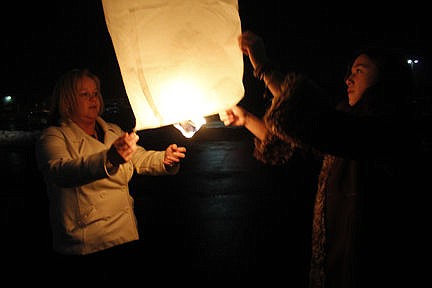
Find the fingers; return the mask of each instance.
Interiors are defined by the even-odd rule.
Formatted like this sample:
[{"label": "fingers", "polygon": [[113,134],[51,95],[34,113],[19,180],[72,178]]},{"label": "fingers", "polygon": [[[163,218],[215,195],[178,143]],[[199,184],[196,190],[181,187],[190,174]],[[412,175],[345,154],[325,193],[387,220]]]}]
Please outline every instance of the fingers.
[{"label": "fingers", "polygon": [[236,119],[235,115],[231,112],[232,113],[227,114],[227,116],[223,121],[223,122],[225,126],[229,126],[233,124],[236,120]]},{"label": "fingers", "polygon": [[139,136],[134,132],[130,132],[132,133],[125,133],[123,137],[124,137],[125,142],[130,146],[136,145],[139,139]]},{"label": "fingers", "polygon": [[172,167],[177,164],[180,163],[180,160],[185,158],[186,148],[184,147],[179,147],[175,144],[170,144],[166,150],[166,151],[163,163],[168,166]]},{"label": "fingers", "polygon": [[135,133],[133,132],[129,134],[127,133],[126,133],[117,140],[119,140],[118,144],[124,147],[135,147],[139,139],[138,135]]},{"label": "fingers", "polygon": [[238,41],[239,46],[243,54],[244,53],[245,55],[249,55],[251,43],[250,39],[248,39],[247,35],[243,34],[239,36]]},{"label": "fingers", "polygon": [[220,120],[224,123],[225,126],[236,125],[236,121],[238,120],[238,117],[235,112],[237,110],[235,105],[235,107],[234,107],[230,109],[219,113]]},{"label": "fingers", "polygon": [[174,159],[180,159],[185,158],[186,148],[184,147],[179,147],[175,144],[171,144],[170,146],[171,150],[171,153],[167,153],[169,154],[168,156]]},{"label": "fingers", "polygon": [[136,144],[139,138],[137,134],[133,132],[131,133],[126,133],[114,141],[113,145],[116,150],[118,154],[123,160],[123,162],[129,161],[132,157],[133,153],[137,150]]},{"label": "fingers", "polygon": [[264,43],[261,37],[257,35],[250,31],[245,31],[239,36],[238,40],[240,48],[243,53],[248,56],[254,69],[259,65],[268,62],[266,53]]},{"label": "fingers", "polygon": [[250,51],[253,46],[260,38],[252,32],[250,31],[244,31],[238,38],[238,43],[241,49],[244,54],[249,55],[250,53]]}]

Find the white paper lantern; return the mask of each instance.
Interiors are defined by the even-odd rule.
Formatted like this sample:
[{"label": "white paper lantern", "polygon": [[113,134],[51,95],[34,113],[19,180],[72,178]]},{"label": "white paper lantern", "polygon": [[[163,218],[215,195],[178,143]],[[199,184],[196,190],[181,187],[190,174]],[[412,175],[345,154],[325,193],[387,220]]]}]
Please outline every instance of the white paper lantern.
[{"label": "white paper lantern", "polygon": [[241,25],[238,10],[238,2],[231,0],[218,1],[198,0],[102,0],[105,19],[114,47],[128,98],[136,119],[136,130],[161,127],[166,125],[182,123],[201,125],[199,121],[205,116],[216,114],[238,103],[244,97],[244,89],[242,81],[243,71],[243,56],[238,46],[237,38],[241,32]]}]

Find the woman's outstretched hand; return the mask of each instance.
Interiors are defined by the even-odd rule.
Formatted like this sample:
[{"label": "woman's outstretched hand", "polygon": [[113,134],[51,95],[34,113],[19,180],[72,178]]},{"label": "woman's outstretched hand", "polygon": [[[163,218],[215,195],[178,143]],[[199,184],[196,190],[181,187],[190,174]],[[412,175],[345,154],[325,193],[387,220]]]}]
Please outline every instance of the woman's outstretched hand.
[{"label": "woman's outstretched hand", "polygon": [[178,147],[177,144],[171,144],[166,148],[165,152],[165,156],[163,162],[166,168],[171,168],[179,164],[181,160],[181,159],[185,158],[186,148],[184,147]]},{"label": "woman's outstretched hand", "polygon": [[109,150],[107,155],[108,159],[114,166],[118,166],[132,159],[133,153],[138,149],[136,144],[139,140],[139,136],[134,132],[130,133],[126,133],[115,140],[111,146]]},{"label": "woman's outstretched hand", "polygon": [[243,108],[239,106],[235,106],[225,111],[219,113],[220,120],[223,122],[225,126],[244,126],[246,122],[247,115],[248,115],[247,111]]},{"label": "woman's outstretched hand", "polygon": [[239,47],[244,54],[248,56],[253,67],[255,70],[259,66],[265,65],[269,60],[267,56],[265,46],[262,38],[250,31],[244,31],[238,38]]}]

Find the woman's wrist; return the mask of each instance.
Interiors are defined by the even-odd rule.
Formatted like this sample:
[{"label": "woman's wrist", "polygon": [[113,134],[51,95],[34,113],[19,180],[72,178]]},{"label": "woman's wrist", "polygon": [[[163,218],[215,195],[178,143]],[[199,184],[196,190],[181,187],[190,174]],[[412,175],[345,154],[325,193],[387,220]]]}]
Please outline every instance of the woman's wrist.
[{"label": "woman's wrist", "polygon": [[248,122],[249,114],[249,112],[248,111],[244,111],[243,118],[243,126],[246,127]]},{"label": "woman's wrist", "polygon": [[119,168],[119,165],[117,165],[113,164],[107,157],[105,164],[105,167],[108,174],[111,175],[115,174]]},{"label": "woman's wrist", "polygon": [[243,120],[244,118],[243,125],[244,127],[249,129],[251,126],[252,123],[252,126],[255,118],[256,118],[255,115],[250,112],[245,110],[244,113]]},{"label": "woman's wrist", "polygon": [[273,70],[273,66],[271,62],[268,60],[262,63],[264,64],[258,63],[255,67],[253,73],[254,77],[260,80],[264,80],[265,76]]}]

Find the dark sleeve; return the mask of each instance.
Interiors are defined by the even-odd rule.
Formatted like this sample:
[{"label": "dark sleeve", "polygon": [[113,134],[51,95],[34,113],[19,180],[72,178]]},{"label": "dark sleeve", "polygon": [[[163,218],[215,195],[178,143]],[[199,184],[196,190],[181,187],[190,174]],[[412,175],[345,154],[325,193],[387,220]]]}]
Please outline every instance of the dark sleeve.
[{"label": "dark sleeve", "polygon": [[290,141],[285,141],[278,137],[274,134],[268,133],[266,138],[261,141],[256,137],[254,141],[255,146],[254,153],[254,157],[260,161],[267,164],[276,165],[281,165],[287,162],[293,156],[296,146],[294,142]]},{"label": "dark sleeve", "polygon": [[326,93],[305,75],[290,73],[285,76],[282,95],[274,98],[272,104],[263,117],[269,132],[266,140],[256,142],[256,155],[268,161],[274,157],[284,159],[292,154],[291,150],[300,147],[321,154],[328,154],[353,159],[361,159],[368,157],[373,159],[394,157],[400,155],[401,151],[406,150],[409,140],[407,125],[400,116],[390,115],[370,114],[358,115],[354,113],[338,110],[332,106]]},{"label": "dark sleeve", "polygon": [[291,158],[295,150],[299,148],[306,149],[313,149],[308,140],[314,133],[309,127],[317,118],[317,114],[328,109],[328,105],[324,104],[326,100],[321,90],[311,81],[303,75],[295,73],[288,73],[285,77],[282,87],[283,93],[278,97],[274,97],[271,105],[264,116],[264,120],[268,130],[266,138],[262,141],[255,139],[255,149],[254,154],[256,158],[265,163],[278,164],[282,164]]}]

